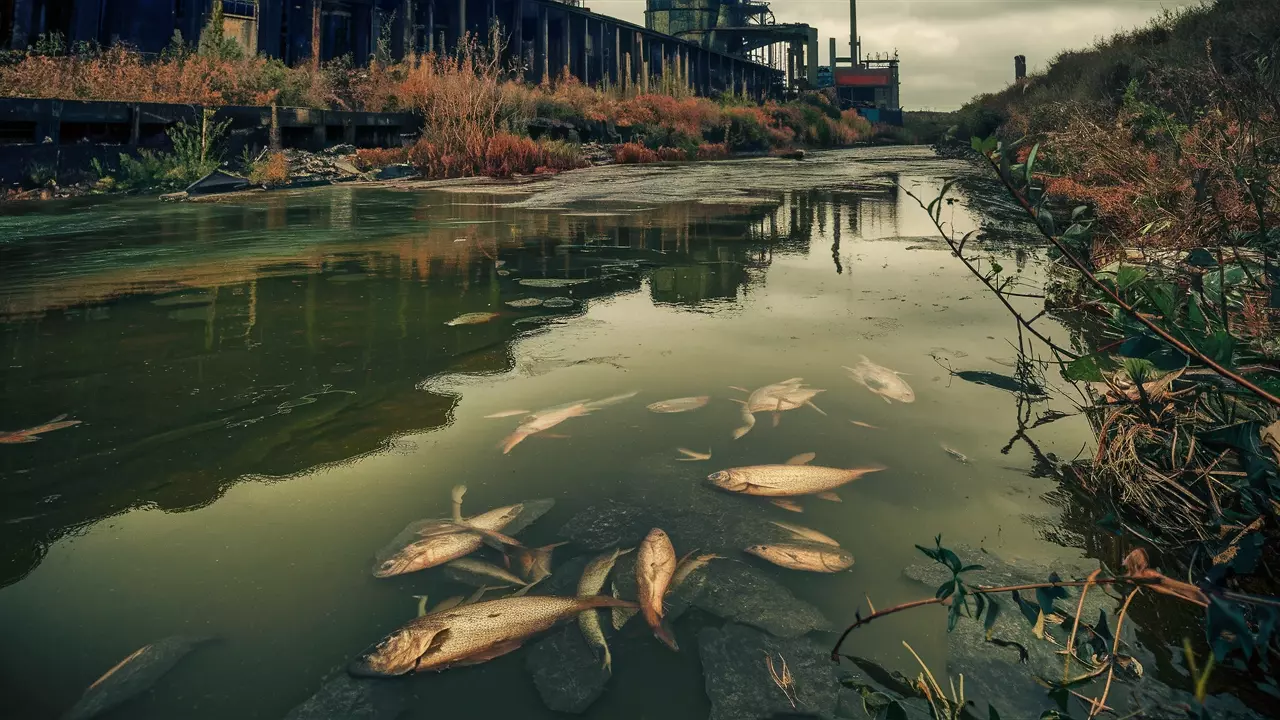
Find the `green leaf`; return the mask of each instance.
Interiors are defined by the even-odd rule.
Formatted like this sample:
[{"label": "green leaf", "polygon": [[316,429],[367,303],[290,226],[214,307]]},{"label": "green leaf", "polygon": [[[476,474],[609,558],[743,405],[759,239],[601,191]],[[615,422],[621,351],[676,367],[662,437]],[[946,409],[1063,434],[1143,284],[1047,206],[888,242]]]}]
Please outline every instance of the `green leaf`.
[{"label": "green leaf", "polygon": [[1070,219],[1074,222],[1079,220],[1088,210],[1088,206],[1081,205],[1074,208]]},{"label": "green leaf", "polygon": [[955,573],[960,573],[963,564],[959,557],[952,551],[946,548],[940,548],[940,552],[943,562]]},{"label": "green leaf", "polygon": [[1118,289],[1124,290],[1129,288],[1142,280],[1146,277],[1146,271],[1140,268],[1122,265],[1115,270],[1115,284]]},{"label": "green leaf", "polygon": [[1104,371],[1112,368],[1114,364],[1107,356],[1099,354],[1093,354],[1080,357],[1068,364],[1064,369],[1064,374],[1068,380],[1080,382],[1102,382],[1104,378]]},{"label": "green leaf", "polygon": [[1032,149],[1025,164],[1024,171],[1025,179],[1028,189],[1031,186],[1033,178],[1033,169],[1040,147],[1038,142]]},{"label": "green leaf", "polygon": [[883,708],[881,717],[885,720],[908,720],[908,715],[904,707],[896,699]]},{"label": "green leaf", "polygon": [[999,617],[1002,610],[1002,606],[997,601],[994,597],[988,598],[988,605],[985,617],[983,623],[984,630],[987,640],[991,638],[995,624]]},{"label": "green leaf", "polygon": [[1235,340],[1230,334],[1223,330],[1220,330],[1204,338],[1196,349],[1219,364],[1230,367],[1234,364]]},{"label": "green leaf", "polygon": [[976,152],[983,153],[983,139],[975,135],[971,137],[971,145],[972,149]]},{"label": "green leaf", "polygon": [[1152,362],[1143,358],[1139,358],[1125,357],[1122,362],[1125,372],[1133,382],[1138,384],[1148,382],[1150,378],[1156,374],[1156,368]]},{"label": "green leaf", "polygon": [[990,262],[993,272],[998,275],[1002,272],[1003,268],[999,263],[992,259]]},{"label": "green leaf", "polygon": [[1140,289],[1146,297],[1159,311],[1162,316],[1169,320],[1174,320],[1176,313],[1175,296],[1176,292],[1175,286],[1169,283],[1150,282],[1142,284]]},{"label": "green leaf", "polygon": [[998,139],[994,136],[990,136],[990,137],[983,139],[981,145],[981,150],[984,154],[988,154],[994,151],[998,148]]},{"label": "green leaf", "polygon": [[1198,333],[1204,333],[1208,326],[1205,314],[1200,306],[1198,296],[1189,293],[1187,296],[1187,320],[1188,324],[1192,330]]}]

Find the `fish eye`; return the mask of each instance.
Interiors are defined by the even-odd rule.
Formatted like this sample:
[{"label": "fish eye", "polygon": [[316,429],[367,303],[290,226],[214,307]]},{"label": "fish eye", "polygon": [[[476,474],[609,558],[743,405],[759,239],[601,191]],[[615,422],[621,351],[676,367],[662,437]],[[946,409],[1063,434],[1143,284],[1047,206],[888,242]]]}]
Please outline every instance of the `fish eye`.
[{"label": "fish eye", "polygon": [[728,479],[729,475],[727,471],[718,471],[713,473],[708,476],[708,479],[714,482],[723,481]]}]

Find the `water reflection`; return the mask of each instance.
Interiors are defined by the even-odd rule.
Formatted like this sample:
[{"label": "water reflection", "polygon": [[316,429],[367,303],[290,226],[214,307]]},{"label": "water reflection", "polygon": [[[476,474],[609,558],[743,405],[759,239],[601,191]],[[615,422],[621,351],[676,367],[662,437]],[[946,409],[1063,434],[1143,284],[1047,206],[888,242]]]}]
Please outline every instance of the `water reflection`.
[{"label": "water reflection", "polygon": [[[53,715],[127,648],[190,623],[232,635],[231,642],[193,661],[192,675],[173,679],[178,695],[159,695],[138,717],[274,717],[314,692],[319,678],[412,613],[414,594],[457,592],[429,574],[376,584],[367,575],[370,554],[399,528],[444,506],[453,483],[469,482],[478,508],[535,496],[556,496],[558,508],[530,542],[547,543],[571,516],[608,500],[721,518],[727,500],[690,481],[707,469],[671,462],[675,447],[715,447],[715,462],[773,462],[810,450],[833,463],[882,461],[894,467],[851,502],[810,509],[803,522],[849,536],[857,577],[784,579],[798,596],[840,619],[855,585],[885,603],[917,590],[896,580],[914,542],[966,530],[1013,543],[1030,535],[1020,526],[989,533],[953,508],[996,498],[990,524],[1044,508],[1022,471],[994,468],[992,430],[966,420],[975,402],[1013,402],[992,388],[946,383],[926,354],[942,343],[981,358],[1011,327],[1001,308],[974,308],[963,273],[937,255],[908,249],[928,244],[929,224],[897,187],[940,183],[932,174],[892,173],[813,189],[768,188],[671,202],[560,203],[556,208],[534,206],[520,195],[346,188],[244,197],[227,204],[169,206],[140,201],[49,208],[0,217],[0,228],[23,240],[0,245],[0,350],[6,358],[0,430],[26,427],[65,412],[85,423],[0,452],[3,610],[24,620],[0,660],[0,694],[19,717]],[[693,652],[673,656],[631,647],[642,682],[616,682],[592,713],[601,718],[671,710],[706,717],[706,701]],[[723,386],[765,384],[801,373],[824,389],[823,415],[792,416],[733,445],[727,436],[739,414]],[[493,446],[516,420],[479,420],[488,413],[637,390],[647,395],[565,430],[573,439],[531,438],[506,457]],[[512,716],[538,717],[543,708],[515,662],[449,676],[444,709],[462,717],[469,697]],[[913,377],[922,402],[888,408],[850,384],[838,368],[872,345]],[[697,413],[652,419],[643,403],[706,393],[715,400]],[[865,637],[892,655],[900,639],[888,623]],[[972,473],[936,448],[944,437],[976,461]],[[508,301],[567,298],[569,307],[512,308]],[[462,313],[501,312],[489,323],[448,327]],[[54,649],[74,636],[83,652],[64,667]],[[945,644],[912,638],[928,659]],[[886,428],[881,435],[849,425],[847,418]],[[510,697],[492,698],[493,684],[512,689]],[[673,688],[671,697],[652,697],[652,686]]]}]

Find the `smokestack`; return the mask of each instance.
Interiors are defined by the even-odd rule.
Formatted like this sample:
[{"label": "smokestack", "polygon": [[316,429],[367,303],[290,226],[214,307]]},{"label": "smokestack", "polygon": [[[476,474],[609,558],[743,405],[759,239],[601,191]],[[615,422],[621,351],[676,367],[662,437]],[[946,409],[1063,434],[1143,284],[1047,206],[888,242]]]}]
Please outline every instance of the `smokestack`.
[{"label": "smokestack", "polygon": [[834,72],[837,62],[837,42],[835,37],[831,37],[829,40],[829,64]]},{"label": "smokestack", "polygon": [[850,40],[850,56],[853,66],[856,67],[860,64],[860,53],[857,23],[857,11],[856,4],[857,0],[850,0],[850,25],[851,29]]},{"label": "smokestack", "polygon": [[1015,82],[1020,83],[1025,81],[1027,75],[1026,68],[1026,57],[1022,55],[1019,55],[1014,57],[1015,65]]}]

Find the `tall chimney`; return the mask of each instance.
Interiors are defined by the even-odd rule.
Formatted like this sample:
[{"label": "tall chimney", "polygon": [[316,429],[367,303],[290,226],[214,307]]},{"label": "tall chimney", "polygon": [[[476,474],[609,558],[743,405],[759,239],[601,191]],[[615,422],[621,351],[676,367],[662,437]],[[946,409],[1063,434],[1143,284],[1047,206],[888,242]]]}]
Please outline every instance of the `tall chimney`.
[{"label": "tall chimney", "polygon": [[831,37],[829,40],[829,64],[833,71],[833,73],[837,63],[837,42],[835,37]]},{"label": "tall chimney", "polygon": [[853,67],[857,67],[860,63],[860,53],[858,32],[857,25],[857,11],[856,4],[857,0],[850,0],[850,25],[851,29],[850,40],[850,56]]}]

